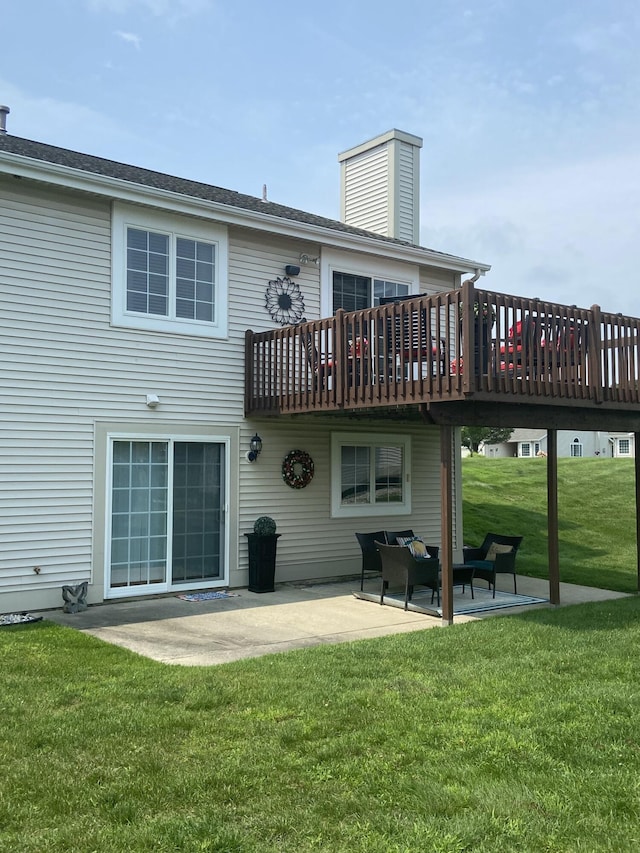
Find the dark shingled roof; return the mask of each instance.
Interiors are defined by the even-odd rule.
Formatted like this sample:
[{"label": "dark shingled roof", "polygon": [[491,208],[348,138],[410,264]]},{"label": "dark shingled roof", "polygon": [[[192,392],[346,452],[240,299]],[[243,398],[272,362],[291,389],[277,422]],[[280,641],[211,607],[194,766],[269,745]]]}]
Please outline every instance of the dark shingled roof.
[{"label": "dark shingled roof", "polygon": [[[406,241],[387,237],[337,221],[226,189],[142,168],[33,141],[0,132],[0,152],[4,151],[36,160],[58,165],[135,184],[172,192],[182,195],[222,204],[236,209],[251,211],[294,222],[317,226],[335,231],[369,238],[395,245],[422,248]],[[444,259],[457,257],[438,252]]]}]

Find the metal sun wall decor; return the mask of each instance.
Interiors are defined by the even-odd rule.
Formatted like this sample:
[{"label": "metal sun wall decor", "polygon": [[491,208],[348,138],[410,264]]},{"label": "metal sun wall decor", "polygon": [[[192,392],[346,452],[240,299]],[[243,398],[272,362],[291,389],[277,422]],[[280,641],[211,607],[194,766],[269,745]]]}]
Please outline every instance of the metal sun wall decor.
[{"label": "metal sun wall decor", "polygon": [[265,306],[274,321],[283,326],[299,322],[302,318],[305,310],[304,301],[299,285],[287,277],[279,278],[269,281],[266,291],[265,300]]}]

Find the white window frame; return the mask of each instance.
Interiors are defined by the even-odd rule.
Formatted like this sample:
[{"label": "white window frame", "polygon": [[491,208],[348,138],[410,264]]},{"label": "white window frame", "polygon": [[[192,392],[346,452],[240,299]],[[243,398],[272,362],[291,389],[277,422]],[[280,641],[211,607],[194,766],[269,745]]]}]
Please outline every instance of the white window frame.
[{"label": "white window frame", "polygon": [[[112,219],[112,300],[111,321],[113,326],[169,333],[215,338],[226,338],[228,334],[228,233],[226,227],[174,214],[160,212],[144,208],[135,208],[119,203],[114,203]],[[127,310],[127,282],[126,269],[127,247],[127,231],[128,227],[167,234],[170,238],[170,257],[169,286],[170,314],[175,315],[175,242],[178,237],[206,242],[215,245],[215,304],[214,308],[215,318],[213,322],[170,316],[160,316]]]},{"label": "white window frame", "polygon": [[[405,515],[411,513],[411,437],[396,434],[370,433],[332,433],[331,438],[331,518],[350,517],[367,517]],[[342,505],[341,454],[342,446],[365,446],[370,448],[396,446],[401,447],[403,454],[403,501],[398,503],[362,504]]]},{"label": "white window frame", "polygon": [[630,456],[630,443],[631,445],[630,439],[626,438],[619,438],[618,441],[618,454],[621,456]]},{"label": "white window frame", "polygon": [[321,294],[321,316],[328,317],[333,316],[333,276],[334,272],[366,277],[370,279],[373,285],[373,279],[379,279],[407,285],[409,295],[420,294],[419,267],[408,263],[396,262],[371,256],[356,255],[348,252],[323,248],[320,264]]},{"label": "white window frame", "polygon": [[[583,458],[583,454],[584,448],[582,443],[577,437],[570,443],[570,458]],[[579,453],[574,453],[574,450],[579,450]]]},{"label": "white window frame", "polygon": [[[230,435],[212,435],[134,432],[109,431],[106,436],[106,479],[104,537],[104,599],[127,598],[149,594],[153,595],[173,591],[185,591],[229,586],[230,531],[229,526],[230,486]],[[171,502],[167,507],[167,549],[166,582],[134,587],[111,588],[110,583],[112,506],[113,486],[113,448],[116,441],[166,442],[174,444],[179,442],[220,444],[224,446],[225,470],[225,491],[223,508],[225,516],[225,541],[223,547],[224,572],[222,577],[188,584],[172,584],[170,567],[171,547]],[[168,488],[170,493],[172,486],[172,471],[169,470]]]}]

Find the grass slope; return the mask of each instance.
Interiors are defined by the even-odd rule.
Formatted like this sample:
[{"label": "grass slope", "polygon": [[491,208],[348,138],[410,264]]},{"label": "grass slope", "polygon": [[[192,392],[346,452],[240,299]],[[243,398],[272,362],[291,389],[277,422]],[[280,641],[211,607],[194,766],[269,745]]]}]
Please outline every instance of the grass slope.
[{"label": "grass slope", "polygon": [[[558,484],[560,571],[562,581],[629,592],[637,591],[637,574],[634,460],[607,459],[558,459]],[[487,531],[525,536],[517,560],[518,571],[523,574],[548,578],[547,535],[547,480],[545,459],[491,459],[475,456],[463,460],[463,501],[465,542],[479,545]]]},{"label": "grass slope", "polygon": [[0,837],[3,849],[18,853],[138,851],[216,851],[220,853],[416,853],[500,853],[504,851],[637,851],[640,837],[640,600],[635,597],[606,603],[540,611],[361,642],[314,648],[207,669],[163,666],[70,629],[45,623],[0,630],[2,781],[0,785]]}]

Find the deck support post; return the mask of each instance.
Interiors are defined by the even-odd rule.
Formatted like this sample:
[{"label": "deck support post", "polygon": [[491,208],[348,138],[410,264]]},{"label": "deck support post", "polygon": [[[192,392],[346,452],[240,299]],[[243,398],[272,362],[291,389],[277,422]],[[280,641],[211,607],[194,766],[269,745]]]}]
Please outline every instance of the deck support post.
[{"label": "deck support post", "polygon": [[637,591],[640,592],[640,432],[634,432],[634,439],[635,486],[636,510],[636,540],[637,562]]},{"label": "deck support post", "polygon": [[453,572],[452,568],[453,560],[453,447],[454,427],[446,425],[440,425],[440,454],[441,458],[440,477],[441,499],[441,545],[440,554],[442,581],[441,595],[442,615],[442,625],[449,625],[453,623]]},{"label": "deck support post", "polygon": [[551,603],[555,605],[560,604],[559,563],[558,512],[558,501],[557,488],[558,484],[557,469],[557,429],[549,429],[547,433],[547,500],[548,534],[549,587],[549,598]]}]

